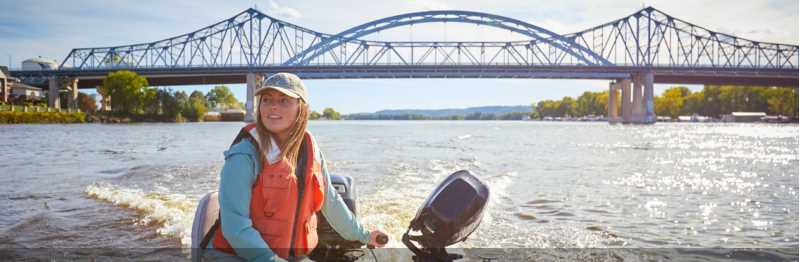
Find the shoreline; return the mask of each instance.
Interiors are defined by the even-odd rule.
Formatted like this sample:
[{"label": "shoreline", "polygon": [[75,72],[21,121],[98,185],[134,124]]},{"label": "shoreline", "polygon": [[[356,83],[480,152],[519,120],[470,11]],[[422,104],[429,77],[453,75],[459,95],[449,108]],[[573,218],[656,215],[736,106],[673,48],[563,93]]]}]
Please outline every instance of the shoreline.
[{"label": "shoreline", "polygon": [[[412,119],[408,120],[376,119],[352,119],[330,120],[317,119],[308,121],[313,122],[334,122],[343,121],[347,122],[364,121],[368,122],[373,121],[410,122],[528,122],[551,123],[606,123],[610,125],[653,125],[666,123],[689,124],[755,124],[778,125],[798,125],[800,122],[735,122],[713,121],[661,121],[649,124],[634,124],[610,123],[607,121],[591,121],[569,120],[558,121],[544,120],[465,120],[439,119]],[[151,119],[145,120],[133,120],[129,117],[98,117],[94,115],[79,117],[75,116],[73,121],[68,121],[48,120],[48,118],[44,118],[31,121],[14,121],[10,122],[3,119],[2,112],[0,112],[0,126],[5,125],[49,124],[122,124],[137,124],[150,123],[173,124],[198,123],[244,123],[244,121],[160,121]],[[79,114],[84,115],[84,113],[59,113],[62,114]]]}]

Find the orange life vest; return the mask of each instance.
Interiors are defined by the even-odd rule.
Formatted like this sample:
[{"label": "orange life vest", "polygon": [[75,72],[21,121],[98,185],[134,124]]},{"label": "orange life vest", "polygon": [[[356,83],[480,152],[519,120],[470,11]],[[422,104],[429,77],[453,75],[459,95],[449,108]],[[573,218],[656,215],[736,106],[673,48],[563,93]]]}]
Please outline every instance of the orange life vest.
[{"label": "orange life vest", "polygon": [[[288,259],[291,248],[295,257],[306,256],[315,248],[318,242],[317,229],[317,212],[321,209],[325,198],[325,180],[315,152],[316,148],[310,133],[306,132],[304,138],[306,167],[303,171],[304,179],[302,199],[298,199],[298,179],[294,173],[290,172],[290,166],[288,160],[284,159],[271,164],[265,159],[261,159],[262,163],[260,172],[252,188],[252,193],[250,203],[250,217],[254,228],[259,232],[266,243],[280,258]],[[214,248],[234,255],[234,250],[224,236],[220,227],[215,233],[213,244]],[[252,138],[256,138],[255,124],[249,124],[243,128],[243,132],[249,133]],[[256,139],[250,139],[256,146],[257,150],[261,150]]]}]

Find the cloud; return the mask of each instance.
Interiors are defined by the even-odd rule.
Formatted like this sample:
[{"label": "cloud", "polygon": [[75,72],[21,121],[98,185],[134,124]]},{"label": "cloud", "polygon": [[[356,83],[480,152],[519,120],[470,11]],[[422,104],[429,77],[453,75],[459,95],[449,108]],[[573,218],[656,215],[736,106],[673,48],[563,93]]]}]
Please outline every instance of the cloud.
[{"label": "cloud", "polygon": [[278,3],[273,0],[268,0],[266,10],[267,14],[276,16],[281,18],[294,19],[301,18],[302,14],[297,10],[291,7],[282,5]]}]

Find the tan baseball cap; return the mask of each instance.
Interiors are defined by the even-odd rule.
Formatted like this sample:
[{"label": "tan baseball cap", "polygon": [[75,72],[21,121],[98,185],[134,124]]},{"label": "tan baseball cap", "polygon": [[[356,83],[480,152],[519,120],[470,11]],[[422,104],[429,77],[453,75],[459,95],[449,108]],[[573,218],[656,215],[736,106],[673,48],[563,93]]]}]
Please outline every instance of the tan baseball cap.
[{"label": "tan baseball cap", "polygon": [[297,98],[301,99],[308,104],[306,89],[300,78],[296,75],[289,73],[277,73],[264,80],[260,88],[255,91],[255,96],[259,96],[265,92],[266,90],[273,89],[293,98]]}]

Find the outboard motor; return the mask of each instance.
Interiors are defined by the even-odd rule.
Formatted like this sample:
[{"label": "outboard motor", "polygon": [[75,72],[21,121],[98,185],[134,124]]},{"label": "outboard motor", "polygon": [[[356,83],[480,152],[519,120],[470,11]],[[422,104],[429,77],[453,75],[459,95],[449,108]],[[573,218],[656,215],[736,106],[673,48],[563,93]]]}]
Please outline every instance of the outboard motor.
[{"label": "outboard motor", "polygon": [[[309,258],[315,261],[354,261],[364,254],[360,250],[363,245],[360,241],[349,241],[340,236],[332,227],[321,212],[319,214],[318,233],[319,242],[317,246],[309,256]],[[356,206],[356,192],[351,177],[347,176],[331,175],[330,178],[333,186],[344,201],[346,205],[354,215],[357,215]]]},{"label": "outboard motor", "polygon": [[[408,230],[403,234],[402,241],[415,255],[413,261],[451,261],[462,258],[461,254],[447,254],[445,247],[464,241],[477,228],[481,221],[484,208],[489,199],[489,188],[467,170],[461,170],[450,175],[431,193],[410,223]],[[419,232],[419,234],[411,235],[411,231]]]}]

